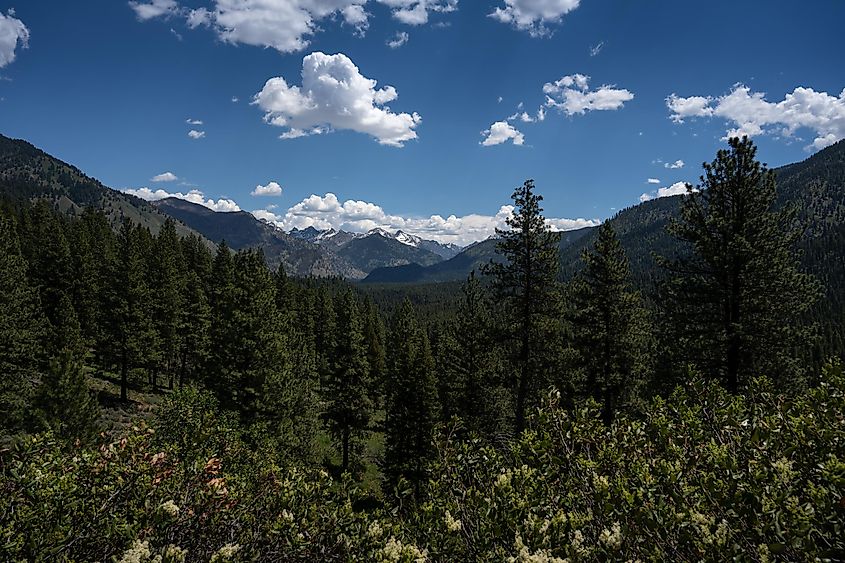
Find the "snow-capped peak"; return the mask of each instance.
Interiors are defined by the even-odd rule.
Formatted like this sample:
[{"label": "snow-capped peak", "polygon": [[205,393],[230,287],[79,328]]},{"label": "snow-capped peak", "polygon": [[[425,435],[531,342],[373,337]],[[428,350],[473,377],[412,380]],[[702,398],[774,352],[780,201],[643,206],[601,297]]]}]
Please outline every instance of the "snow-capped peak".
[{"label": "snow-capped peak", "polygon": [[414,247],[418,247],[423,241],[420,237],[406,233],[400,230],[398,230],[394,236],[396,240],[406,245]]}]

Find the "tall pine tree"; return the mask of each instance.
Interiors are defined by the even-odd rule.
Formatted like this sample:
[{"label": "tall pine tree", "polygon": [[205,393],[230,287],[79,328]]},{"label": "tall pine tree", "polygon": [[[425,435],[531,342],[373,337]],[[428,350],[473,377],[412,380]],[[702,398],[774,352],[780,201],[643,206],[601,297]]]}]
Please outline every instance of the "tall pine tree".
[{"label": "tall pine tree", "polygon": [[331,372],[323,389],[324,416],[331,434],[340,444],[342,462],[341,471],[347,471],[350,466],[350,456],[356,448],[356,444],[366,435],[371,417],[372,406],[368,392],[369,366],[361,319],[356,297],[351,290],[347,290],[340,300],[337,313],[337,332]]},{"label": "tall pine tree", "polygon": [[603,417],[606,423],[611,422],[621,400],[629,395],[645,372],[644,365],[648,355],[646,348],[648,336],[645,314],[638,294],[632,289],[628,260],[610,222],[605,222],[599,229],[593,248],[583,252],[582,257],[585,268],[571,284],[571,305],[575,344],[581,369],[586,377],[586,392],[594,397],[602,406]]},{"label": "tall pine tree", "polygon": [[35,382],[46,367],[48,356],[44,344],[48,330],[40,305],[38,293],[31,285],[26,274],[26,262],[21,254],[16,230],[11,218],[0,215],[0,429],[20,430],[24,424],[27,408]]},{"label": "tall pine tree", "polygon": [[680,358],[693,363],[721,381],[733,393],[752,376],[764,374],[777,379],[786,386],[801,386],[802,372],[795,351],[808,347],[812,332],[801,320],[820,292],[812,277],[800,271],[795,246],[802,233],[794,208],[775,209],[776,189],[774,173],[756,160],[756,147],[747,137],[729,139],[729,149],[719,150],[713,163],[704,163],[704,171],[698,191],[691,190],[682,203],[680,220],[670,223],[669,232],[690,249],[689,256],[676,260],[662,260],[671,275],[665,300]]},{"label": "tall pine tree", "polygon": [[433,430],[437,416],[436,384],[433,372],[434,364],[426,331],[420,326],[415,311],[407,298],[394,315],[389,341],[387,369],[387,403],[385,423],[385,454],[383,468],[388,486],[395,486],[402,476],[412,483],[418,494],[427,463],[433,453]]},{"label": "tall pine tree", "polygon": [[484,269],[484,273],[490,276],[496,299],[505,306],[504,336],[513,343],[513,360],[515,371],[515,421],[517,434],[525,428],[526,409],[533,403],[540,388],[550,380],[555,355],[554,348],[557,337],[557,321],[560,297],[557,278],[559,267],[559,238],[546,224],[541,208],[542,196],[535,193],[533,180],[528,180],[511,195],[515,206],[514,215],[507,219],[508,230],[495,230],[499,239],[496,246],[497,252],[504,258],[504,262],[490,262]]}]

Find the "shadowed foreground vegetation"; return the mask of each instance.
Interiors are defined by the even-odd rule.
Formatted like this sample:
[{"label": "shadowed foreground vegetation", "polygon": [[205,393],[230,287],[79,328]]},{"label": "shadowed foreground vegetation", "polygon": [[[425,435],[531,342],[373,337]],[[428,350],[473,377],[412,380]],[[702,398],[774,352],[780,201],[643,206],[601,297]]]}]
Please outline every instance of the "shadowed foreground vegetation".
[{"label": "shadowed foreground vegetation", "polygon": [[3,453],[0,477],[0,552],[3,560],[144,561],[469,561],[748,560],[752,561],[834,559],[845,553],[845,379],[839,366],[826,369],[818,386],[789,398],[776,392],[768,379],[755,379],[743,397],[729,394],[716,384],[696,377],[665,399],[654,399],[639,415],[620,414],[610,426],[603,424],[596,403],[571,411],[560,407],[555,393],[531,416],[525,433],[503,450],[490,447],[453,424],[438,431],[437,451],[417,501],[405,481],[382,504],[373,502],[352,480],[333,480],[327,473],[284,464],[270,449],[254,446],[209,394],[187,389],[172,394],[150,428],[137,428],[122,440],[69,453],[47,434],[31,438]]}]

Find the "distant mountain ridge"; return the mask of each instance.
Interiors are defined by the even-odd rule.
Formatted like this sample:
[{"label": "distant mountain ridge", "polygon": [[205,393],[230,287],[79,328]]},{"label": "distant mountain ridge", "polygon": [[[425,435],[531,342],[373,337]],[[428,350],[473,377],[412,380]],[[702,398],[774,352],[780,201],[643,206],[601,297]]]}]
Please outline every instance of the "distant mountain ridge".
[{"label": "distant mountain ridge", "polygon": [[[777,180],[779,205],[796,205],[799,211],[799,217],[808,227],[807,236],[802,244],[808,269],[823,279],[828,288],[843,295],[830,295],[832,302],[841,309],[845,309],[845,264],[842,258],[845,250],[845,139],[814,154],[801,162],[780,167],[774,170]],[[672,219],[678,217],[682,195],[647,201],[622,210],[610,219],[627,254],[635,281],[642,286],[659,273],[653,255],[673,256],[680,252],[679,244],[667,234],[665,228]],[[428,267],[409,265],[375,270],[363,281],[371,283],[418,283],[460,281],[483,264],[496,259],[495,240],[488,239],[469,246],[453,258]],[[567,280],[582,268],[581,253],[594,243],[596,227],[586,228],[562,233],[560,251],[562,277]],[[825,263],[833,265],[822,272],[818,266]]]},{"label": "distant mountain ridge", "polygon": [[256,219],[252,214],[243,211],[233,212],[216,212],[201,205],[176,198],[167,198],[151,203],[161,212],[174,218],[196,230],[215,243],[219,243],[225,240],[230,247],[236,250],[255,248],[261,249],[270,267],[283,266],[289,275],[322,277],[331,276],[339,276],[352,279],[362,279],[366,273],[329,249],[323,248],[311,242],[294,237],[266,222]]},{"label": "distant mountain ridge", "polygon": [[460,253],[463,247],[450,243],[441,243],[437,241],[424,239],[416,235],[410,234],[400,230],[393,232],[380,228],[373,229],[366,233],[353,233],[341,230],[336,230],[332,228],[325,230],[319,230],[312,226],[302,229],[294,229],[289,232],[291,236],[319,244],[338,248],[343,246],[355,239],[364,238],[371,236],[379,236],[396,241],[407,246],[423,249],[438,255],[444,259],[449,259]]},{"label": "distant mountain ridge", "polygon": [[[43,199],[51,202],[58,211],[71,216],[81,214],[84,208],[90,207],[102,211],[114,226],[125,217],[148,228],[156,234],[168,217],[159,212],[156,208],[140,198],[109,188],[97,180],[88,176],[77,168],[50,155],[26,141],[0,135],[0,194],[13,200],[24,200]],[[192,231],[179,223],[176,230],[183,236]]]}]

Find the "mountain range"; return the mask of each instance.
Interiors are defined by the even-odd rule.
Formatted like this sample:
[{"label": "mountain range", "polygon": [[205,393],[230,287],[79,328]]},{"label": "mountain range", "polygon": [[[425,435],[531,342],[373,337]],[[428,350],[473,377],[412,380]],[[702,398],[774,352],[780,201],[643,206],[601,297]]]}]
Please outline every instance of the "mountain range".
[{"label": "mountain range", "polygon": [[[75,216],[87,206],[102,210],[116,224],[125,216],[156,232],[169,216],[176,220],[181,233],[197,232],[213,245],[224,239],[233,249],[260,248],[271,266],[281,265],[294,276],[336,276],[373,283],[420,283],[458,281],[487,262],[497,259],[495,238],[481,241],[464,248],[442,244],[400,231],[373,230],[365,234],[333,229],[321,230],[311,227],[287,232],[246,212],[215,212],[199,204],[173,198],[150,202],[109,188],[74,167],[47,154],[26,142],[0,136],[0,195],[10,198],[49,199],[59,211]],[[839,310],[845,309],[842,289],[845,277],[845,141],[840,141],[801,162],[776,169],[779,205],[795,205],[807,230],[802,245],[803,259],[809,271],[818,276],[828,289],[830,305]],[[666,234],[665,227],[678,212],[683,195],[651,200],[623,210],[610,219],[629,257],[632,273],[640,286],[658,274],[653,255],[671,256],[679,251],[677,243]],[[593,243],[597,229],[591,227],[559,233],[562,277],[569,278],[581,268],[580,254]]]},{"label": "mountain range", "polygon": [[193,232],[203,237],[210,246],[225,240],[230,247],[236,250],[255,248],[261,249],[270,267],[283,266],[290,275],[324,277],[336,276],[355,280],[362,279],[375,269],[415,264],[430,266],[456,255],[462,249],[454,245],[443,244],[399,231],[391,233],[380,228],[361,234],[332,230],[320,231],[312,227],[287,233],[271,223],[258,219],[248,212],[215,212],[202,205],[176,198],[170,198],[149,202],[129,194],[112,189],[74,167],[48,154],[25,141],[0,136],[0,196],[14,200],[49,200],[56,210],[74,217],[89,207],[103,211],[115,227],[125,218],[147,227],[155,234],[169,217],[175,220],[180,234],[184,235]]}]

